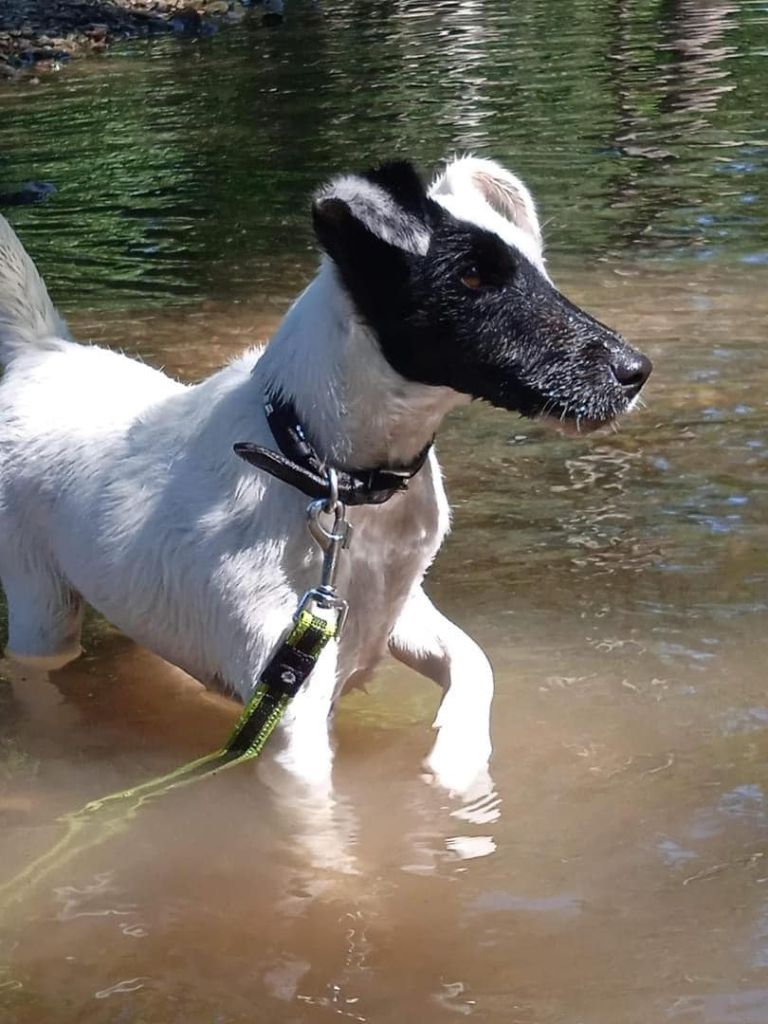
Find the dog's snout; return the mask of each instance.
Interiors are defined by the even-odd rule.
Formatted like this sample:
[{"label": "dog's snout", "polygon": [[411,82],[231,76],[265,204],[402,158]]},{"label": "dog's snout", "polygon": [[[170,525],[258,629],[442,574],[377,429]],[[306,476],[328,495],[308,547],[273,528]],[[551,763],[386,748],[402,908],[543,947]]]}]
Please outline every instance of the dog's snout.
[{"label": "dog's snout", "polygon": [[610,363],[610,368],[617,381],[625,388],[635,393],[641,389],[650,375],[652,368],[652,363],[644,354],[628,349],[622,352],[614,354]]}]

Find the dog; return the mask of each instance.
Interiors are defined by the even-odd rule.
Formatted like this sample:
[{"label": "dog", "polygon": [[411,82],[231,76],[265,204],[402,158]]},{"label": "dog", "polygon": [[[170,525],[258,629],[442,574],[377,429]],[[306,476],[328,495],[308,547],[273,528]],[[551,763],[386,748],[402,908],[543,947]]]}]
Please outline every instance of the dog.
[{"label": "dog", "polygon": [[[290,706],[270,746],[280,766],[307,786],[329,786],[332,766],[331,713],[344,688],[364,681],[387,651],[442,687],[436,739],[425,763],[432,778],[447,790],[463,794],[486,769],[491,752],[489,722],[494,680],[489,662],[475,642],[433,607],[422,582],[449,528],[449,510],[432,442],[447,412],[474,399],[583,432],[608,423],[632,408],[652,368],[648,359],[557,291],[547,273],[536,206],[524,182],[496,162],[466,156],[450,161],[429,188],[409,161],[393,161],[363,173],[338,175],[313,196],[312,219],[323,257],[316,277],[293,304],[267,347],[247,352],[203,382],[188,386],[118,352],[76,343],[48,297],[43,281],[8,224],[0,220],[0,573],[9,609],[8,657],[50,671],[78,657],[84,601],[125,633],[209,686],[246,702],[271,652],[283,634],[302,595],[318,583],[322,554],[306,528],[307,495],[292,481],[255,468],[232,453],[238,442],[273,450],[284,426],[321,464],[347,474],[363,490],[347,514],[355,534],[338,567],[339,592],[349,601],[349,618],[338,644],[330,644]],[[397,481],[384,496],[372,487],[376,480]],[[281,409],[282,427],[269,417]]]}]

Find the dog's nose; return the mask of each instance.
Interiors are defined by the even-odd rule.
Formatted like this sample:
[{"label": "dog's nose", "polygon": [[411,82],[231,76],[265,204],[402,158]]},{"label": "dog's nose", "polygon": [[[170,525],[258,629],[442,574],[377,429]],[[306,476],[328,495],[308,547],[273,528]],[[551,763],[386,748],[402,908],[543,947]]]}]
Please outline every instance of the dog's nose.
[{"label": "dog's nose", "polygon": [[615,354],[610,364],[610,368],[616,379],[623,387],[637,393],[645,383],[652,370],[652,363],[644,354],[631,350],[619,354]]}]

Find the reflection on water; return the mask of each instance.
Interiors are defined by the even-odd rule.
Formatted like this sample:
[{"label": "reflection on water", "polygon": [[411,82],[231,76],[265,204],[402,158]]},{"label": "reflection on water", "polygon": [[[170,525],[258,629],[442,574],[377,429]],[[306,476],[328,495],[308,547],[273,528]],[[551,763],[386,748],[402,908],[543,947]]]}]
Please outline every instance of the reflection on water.
[{"label": "reflection on water", "polygon": [[0,195],[27,181],[51,182],[59,192],[41,206],[11,210],[65,306],[138,304],[233,294],[280,309],[304,275],[309,257],[308,196],[326,174],[400,153],[431,169],[450,151],[467,149],[505,159],[532,183],[545,211],[550,245],[575,260],[624,254],[766,261],[765,220],[759,197],[765,188],[768,145],[764,115],[764,56],[768,42],[768,20],[763,3],[744,0],[572,0],[564,13],[562,0],[510,4],[507,0],[377,1],[339,0],[321,6],[294,0],[287,23],[277,31],[264,30],[258,17],[214,38],[134,44],[104,60],[76,64],[36,85],[0,85]]},{"label": "reflection on water", "polygon": [[[267,33],[256,22],[213,39],[135,45],[101,63],[85,62],[37,86],[0,86],[0,191],[25,180],[52,180],[59,191],[44,204],[11,212],[71,313],[75,333],[134,351],[186,378],[199,377],[269,332],[311,263],[305,197],[324,173],[399,150],[429,163],[456,146],[506,157],[534,185],[549,223],[556,275],[565,291],[649,352],[656,364],[645,409],[615,433],[568,441],[478,404],[452,418],[439,442],[455,516],[453,533],[430,578],[436,601],[481,640],[496,666],[494,791],[462,807],[418,777],[436,697],[431,687],[390,663],[368,693],[344,699],[336,726],[338,808],[355,872],[312,868],[296,839],[295,806],[275,803],[246,767],[147,806],[129,832],[88,852],[49,880],[0,925],[0,1018],[4,1024],[211,1024],[446,1021],[460,1015],[497,1024],[764,1024],[768,1018],[768,781],[764,756],[768,714],[764,664],[768,563],[767,409],[763,383],[768,296],[762,207],[766,147],[761,63],[768,19],[761,3],[674,0],[561,3],[339,1],[321,8],[296,2],[285,29]],[[54,679],[0,683],[0,883],[59,837],[56,816],[213,749],[233,721],[233,707],[94,620],[84,657]]]}]

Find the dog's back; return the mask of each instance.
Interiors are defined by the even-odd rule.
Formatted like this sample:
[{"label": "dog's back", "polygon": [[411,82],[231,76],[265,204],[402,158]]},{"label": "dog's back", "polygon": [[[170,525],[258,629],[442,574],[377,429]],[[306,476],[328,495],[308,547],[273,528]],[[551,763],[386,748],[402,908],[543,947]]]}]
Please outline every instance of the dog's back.
[{"label": "dog's back", "polygon": [[[201,679],[221,678],[246,696],[254,674],[248,658],[262,658],[261,648],[275,642],[271,632],[263,641],[237,633],[259,631],[258,596],[261,585],[276,591],[278,542],[263,548],[256,543],[259,527],[251,528],[253,506],[259,503],[260,521],[272,540],[286,527],[281,487],[272,487],[233,457],[232,445],[244,436],[267,442],[261,409],[250,397],[251,374],[257,354],[248,355],[192,388],[135,359],[97,346],[75,343],[51,302],[41,276],[6,222],[0,221],[0,580],[8,602],[9,627],[6,653],[24,663],[49,670],[60,667],[80,654],[79,635],[85,599],[120,629]],[[301,501],[297,506],[299,544],[306,544]],[[240,589],[227,581],[244,573],[253,583]],[[253,530],[251,545],[241,539],[245,526]],[[233,559],[232,549],[247,548]],[[295,559],[303,565],[304,550]]]},{"label": "dog's back", "polygon": [[[77,544],[76,537],[97,546],[100,526],[93,503],[88,517],[88,492],[104,493],[109,481],[109,466],[119,483],[126,438],[132,426],[151,409],[188,388],[144,364],[109,350],[73,342],[65,323],[53,306],[42,278],[8,223],[0,216],[0,454],[0,577],[9,602],[9,651],[23,661],[47,668],[58,667],[79,654],[79,631],[82,603],[61,562],[65,551]],[[67,516],[76,525],[62,549],[56,550],[56,523]]]}]

